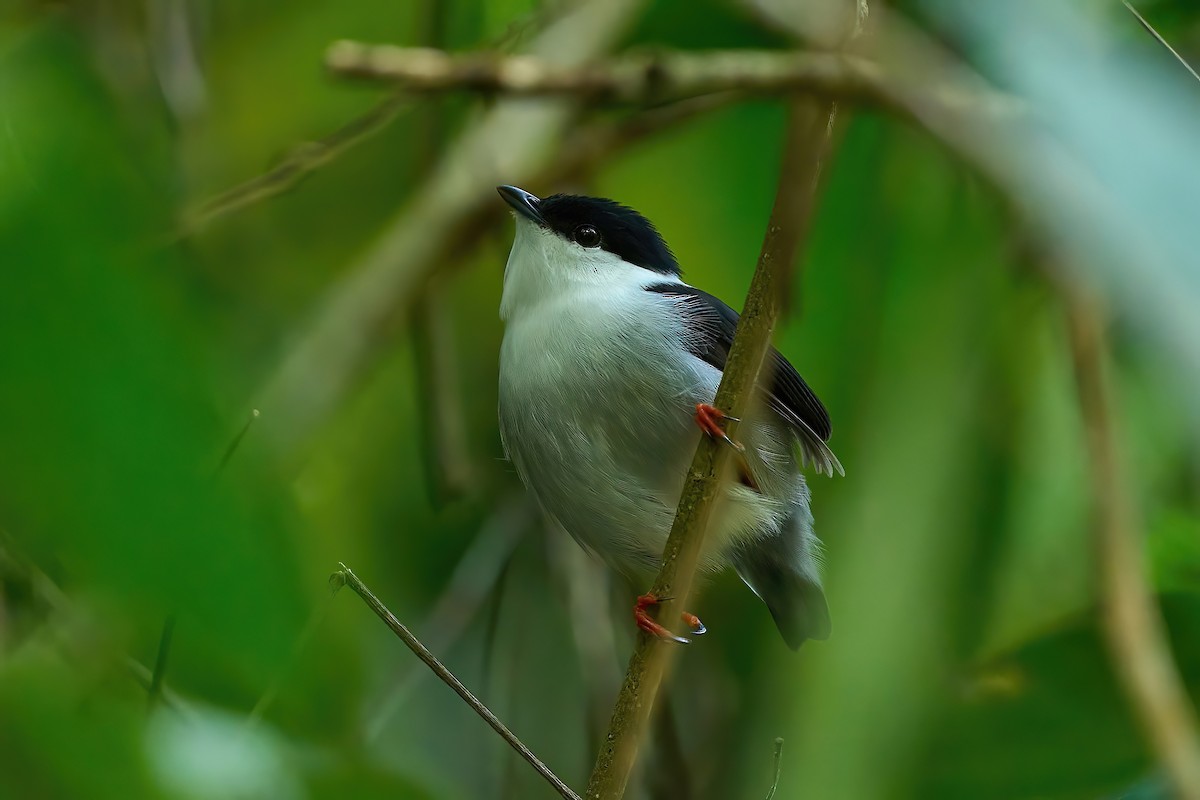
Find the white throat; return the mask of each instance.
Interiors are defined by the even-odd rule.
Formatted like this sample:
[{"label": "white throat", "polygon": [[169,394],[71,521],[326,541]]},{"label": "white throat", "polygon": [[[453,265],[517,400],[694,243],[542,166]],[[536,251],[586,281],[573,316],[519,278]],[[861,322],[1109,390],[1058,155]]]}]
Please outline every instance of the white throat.
[{"label": "white throat", "polygon": [[500,315],[502,319],[509,322],[546,303],[552,303],[581,294],[612,295],[633,287],[643,287],[652,283],[679,282],[677,277],[653,272],[629,263],[612,253],[600,248],[585,248],[531,221],[517,217],[516,234],[505,270]]}]

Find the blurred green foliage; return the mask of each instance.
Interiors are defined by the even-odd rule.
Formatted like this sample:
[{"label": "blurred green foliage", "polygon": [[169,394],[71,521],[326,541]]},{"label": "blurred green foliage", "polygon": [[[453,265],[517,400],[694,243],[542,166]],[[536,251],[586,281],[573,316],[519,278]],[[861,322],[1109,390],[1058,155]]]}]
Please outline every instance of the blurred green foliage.
[{"label": "blurred green foliage", "polygon": [[[422,118],[437,113],[450,137],[489,99],[429,98],[286,193],[214,221],[193,237],[178,234],[183,213],[372,107],[380,92],[330,81],[319,69],[323,48],[339,37],[420,44],[428,25],[421,4],[289,2],[19,3],[0,9],[0,797],[543,797],[550,791],[347,592],[330,600],[325,579],[344,560],[456,671],[567,782],[583,785],[599,730],[587,699],[617,679],[629,648],[626,586],[611,588],[617,643],[597,669],[575,642],[604,627],[569,611],[564,584],[576,578],[527,512],[514,550],[500,549],[459,636],[426,625],[459,561],[520,488],[502,456],[495,429],[495,362],[502,330],[496,315],[509,226],[481,229],[479,246],[442,270],[474,486],[449,503],[435,503],[414,423],[422,402],[409,330],[391,331],[362,381],[300,455],[281,458],[249,431],[225,467],[222,456],[248,420],[256,391],[330,288],[402,205],[420,201]],[[1059,310],[1004,202],[924,135],[883,114],[853,113],[827,177],[794,308],[776,339],[831,408],[845,480],[812,480],[818,530],[826,542],[834,638],[793,655],[781,644],[762,606],[728,575],[713,582],[698,609],[713,633],[681,658],[669,695],[687,770],[668,777],[701,797],[762,797],[770,783],[773,738],[788,739],[778,797],[1113,797],[1155,771],[1097,633],[1086,460]],[[584,190],[628,201],[658,223],[694,283],[737,304],[748,283],[774,191],[783,115],[777,103],[756,99],[704,118],[616,155]],[[1114,377],[1149,550],[1182,672],[1193,689],[1200,676],[1200,462],[1195,411],[1166,358],[1118,317]],[[780,47],[784,40],[733,5],[663,0],[628,34],[628,46]],[[445,6],[446,46],[518,48],[537,20],[534,1],[463,2]],[[1186,0],[1162,1],[1150,10],[1182,52],[1200,53],[1200,12]],[[152,705],[127,662],[153,667],[166,618],[178,620],[166,659],[165,695]],[[660,744],[650,757],[665,771],[670,748]]]}]

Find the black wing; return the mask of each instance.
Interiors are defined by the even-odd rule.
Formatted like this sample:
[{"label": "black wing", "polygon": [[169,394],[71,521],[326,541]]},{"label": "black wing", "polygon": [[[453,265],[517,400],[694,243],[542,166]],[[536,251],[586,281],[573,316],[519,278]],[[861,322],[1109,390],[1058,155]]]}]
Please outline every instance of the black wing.
[{"label": "black wing", "polygon": [[[828,412],[812,390],[786,358],[771,346],[764,369],[769,379],[767,397],[769,406],[793,428],[800,442],[804,462],[813,464],[818,471],[832,476],[835,471],[844,474],[841,464],[826,444],[832,430]],[[668,282],[646,286],[648,291],[685,299],[679,305],[695,334],[687,341],[692,354],[720,370],[724,368],[740,315],[717,297],[687,284]]]}]

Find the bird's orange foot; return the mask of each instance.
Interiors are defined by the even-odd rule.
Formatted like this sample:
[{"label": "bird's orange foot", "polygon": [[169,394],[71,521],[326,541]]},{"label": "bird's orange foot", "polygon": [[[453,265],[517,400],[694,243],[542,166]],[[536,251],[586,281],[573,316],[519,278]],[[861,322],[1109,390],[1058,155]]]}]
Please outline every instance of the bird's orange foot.
[{"label": "bird's orange foot", "polygon": [[696,405],[696,412],[695,417],[697,424],[704,433],[712,437],[720,440],[732,447],[737,453],[739,479],[742,484],[755,491],[760,491],[746,455],[744,446],[730,437],[723,428],[721,424],[725,421],[741,422],[738,418],[731,417],[710,404],[701,403]]},{"label": "bird's orange foot", "polygon": [[738,418],[731,417],[715,407],[706,403],[698,403],[696,407],[695,420],[702,431],[711,437],[721,440],[740,452],[744,451],[743,446],[728,436],[721,423],[728,421],[740,422]]},{"label": "bird's orange foot", "polygon": [[[634,617],[638,628],[658,638],[684,644],[690,643],[689,639],[672,633],[658,622],[649,614],[648,609],[662,602],[655,595],[647,593],[637,597],[634,608]],[[698,617],[687,612],[683,612],[680,617],[691,628],[693,636],[703,635],[707,630]]]}]

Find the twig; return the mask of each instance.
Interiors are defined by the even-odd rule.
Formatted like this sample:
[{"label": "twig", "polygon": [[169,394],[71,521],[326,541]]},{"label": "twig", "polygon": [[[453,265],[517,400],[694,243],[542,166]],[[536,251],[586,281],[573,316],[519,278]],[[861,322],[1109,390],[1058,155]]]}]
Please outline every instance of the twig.
[{"label": "twig", "polygon": [[[377,242],[330,293],[292,349],[258,393],[268,437],[281,451],[293,450],[328,415],[375,348],[379,332],[392,323],[445,257],[497,203],[491,187],[499,183],[527,181],[553,159],[556,145],[576,112],[577,104],[568,100],[558,103],[498,102],[451,144],[427,180],[413,192],[413,202],[396,217]],[[585,3],[565,13],[539,33],[531,47],[533,53],[566,69],[605,53],[630,22],[645,0],[607,0]]]},{"label": "twig", "polygon": [[[806,115],[794,109],[789,123],[783,164],[774,204],[759,258],[714,404],[732,417],[743,417],[768,346],[779,306],[778,295],[783,273],[791,267],[800,238],[797,216],[806,206],[811,185],[795,172],[803,163],[807,154],[797,151],[808,144]],[[708,437],[702,437],[684,484],[679,506],[663,555],[661,568],[651,590],[656,597],[669,598],[659,609],[663,619],[677,619],[688,599],[706,528],[724,483],[731,449]],[[673,647],[641,632],[586,791],[586,798],[608,800],[622,797]],[[735,423],[730,425],[730,436],[735,435]]]},{"label": "twig", "polygon": [[774,774],[773,781],[765,800],[773,800],[777,791],[781,772],[782,760],[782,755],[784,740],[782,737],[777,737],[774,742],[773,773]]},{"label": "twig", "polygon": [[279,164],[263,174],[248,180],[205,201],[184,215],[180,225],[180,236],[192,236],[219,217],[287,191],[309,174],[334,160],[348,149],[383,129],[412,103],[412,99],[402,92],[393,92],[366,113],[348,122],[327,136],[319,140],[298,145]]},{"label": "twig", "polygon": [[[131,656],[127,656],[124,661],[127,672],[134,681],[145,690],[149,692],[153,683],[154,676],[151,670]],[[187,701],[167,686],[161,685],[158,696],[162,706],[172,711],[186,716],[191,714],[192,710]]]},{"label": "twig", "polygon": [[1059,281],[1060,292],[1066,312],[1073,365],[1089,451],[1096,516],[1094,532],[1103,608],[1102,625],[1114,663],[1139,720],[1180,798],[1200,799],[1200,741],[1194,709],[1173,661],[1161,614],[1152,597],[1143,550],[1144,535],[1138,524],[1130,481],[1124,472],[1105,367],[1107,348],[1102,315],[1096,300],[1079,287]]},{"label": "twig", "polygon": [[341,563],[338,571],[331,575],[330,584],[334,592],[347,584],[395,634],[416,655],[445,683],[452,689],[546,780],[561,796],[570,800],[581,799],[560,779],[514,734],[480,701],[388,610],[370,590],[345,564]]},{"label": "twig", "polygon": [[150,684],[147,690],[147,707],[149,711],[153,711],[162,696],[164,679],[167,665],[167,660],[175,624],[175,614],[167,615],[163,626],[153,672],[151,676]]},{"label": "twig", "polygon": [[582,128],[570,137],[571,146],[546,170],[536,177],[537,185],[552,185],[586,183],[596,172],[607,164],[612,155],[635,143],[731,105],[743,96],[731,91],[682,99],[655,106],[613,122],[598,123]]},{"label": "twig", "polygon": [[228,464],[232,457],[239,447],[256,419],[261,415],[258,409],[252,409],[245,423],[239,431],[230,442],[222,456],[213,475],[220,475]]},{"label": "twig", "polygon": [[1128,0],[1123,0],[1123,4],[1134,16],[1144,29],[1174,56],[1177,61],[1197,80],[1200,81],[1200,75],[1159,33],[1136,9]]}]

